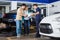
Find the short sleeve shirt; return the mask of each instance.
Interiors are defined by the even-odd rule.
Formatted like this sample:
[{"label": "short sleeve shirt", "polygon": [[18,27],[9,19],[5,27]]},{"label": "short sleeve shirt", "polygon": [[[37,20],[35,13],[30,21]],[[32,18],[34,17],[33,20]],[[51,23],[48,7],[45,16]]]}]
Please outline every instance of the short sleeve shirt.
[{"label": "short sleeve shirt", "polygon": [[39,7],[36,9],[37,10],[35,11],[40,13],[36,15],[36,19],[39,19],[37,20],[41,19],[41,9]]}]

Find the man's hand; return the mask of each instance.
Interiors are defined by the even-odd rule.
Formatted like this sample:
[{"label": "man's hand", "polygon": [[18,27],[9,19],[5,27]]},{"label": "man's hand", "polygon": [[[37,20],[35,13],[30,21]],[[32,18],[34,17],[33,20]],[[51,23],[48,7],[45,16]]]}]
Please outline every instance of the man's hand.
[{"label": "man's hand", "polygon": [[22,16],[26,17],[29,15],[25,14]]},{"label": "man's hand", "polygon": [[37,12],[36,15],[40,13],[38,12]]},{"label": "man's hand", "polygon": [[36,13],[32,13],[31,16],[35,16],[40,13],[38,12]]},{"label": "man's hand", "polygon": [[33,14],[32,12],[31,16],[35,15]]},{"label": "man's hand", "polygon": [[31,16],[35,16],[37,14],[33,13],[32,12]]}]

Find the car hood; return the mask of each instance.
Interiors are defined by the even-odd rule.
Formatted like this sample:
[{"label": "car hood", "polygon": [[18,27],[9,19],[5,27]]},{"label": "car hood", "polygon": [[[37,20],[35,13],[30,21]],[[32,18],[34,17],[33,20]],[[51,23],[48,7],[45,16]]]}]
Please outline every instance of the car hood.
[{"label": "car hood", "polygon": [[51,23],[56,22],[54,23],[59,22],[60,22],[60,14],[56,14],[54,15],[48,16],[42,19],[40,23]]}]

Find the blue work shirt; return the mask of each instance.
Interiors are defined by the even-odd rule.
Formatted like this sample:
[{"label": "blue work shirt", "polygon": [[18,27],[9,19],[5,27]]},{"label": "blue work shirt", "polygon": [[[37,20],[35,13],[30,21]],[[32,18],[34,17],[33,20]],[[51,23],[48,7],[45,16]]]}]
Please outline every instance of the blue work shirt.
[{"label": "blue work shirt", "polygon": [[38,7],[35,12],[35,13],[39,12],[40,13],[35,16],[37,21],[41,21],[41,9]]}]

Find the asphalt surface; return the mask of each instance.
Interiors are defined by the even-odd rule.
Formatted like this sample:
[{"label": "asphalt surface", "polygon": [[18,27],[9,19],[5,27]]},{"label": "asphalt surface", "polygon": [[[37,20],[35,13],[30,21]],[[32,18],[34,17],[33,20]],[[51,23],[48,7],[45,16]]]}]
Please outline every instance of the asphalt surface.
[{"label": "asphalt surface", "polygon": [[[35,37],[35,33],[31,33],[34,31],[32,30],[31,29],[32,32],[28,35],[24,35],[22,34],[20,38],[18,38],[12,34],[16,32],[8,31],[10,32],[6,32],[5,29],[2,33],[0,30],[0,40],[57,40],[55,39],[51,39],[48,37],[41,36],[41,38],[37,38]],[[15,31],[15,30],[14,29],[14,31]]]},{"label": "asphalt surface", "polygon": [[20,38],[15,37],[17,36],[12,36],[12,34],[10,33],[1,33],[0,36],[0,40],[57,40],[55,39],[51,39],[48,37],[43,37],[43,36],[40,38],[35,38],[35,33],[31,33],[27,36],[26,34],[25,36],[23,35],[22,34]]}]

